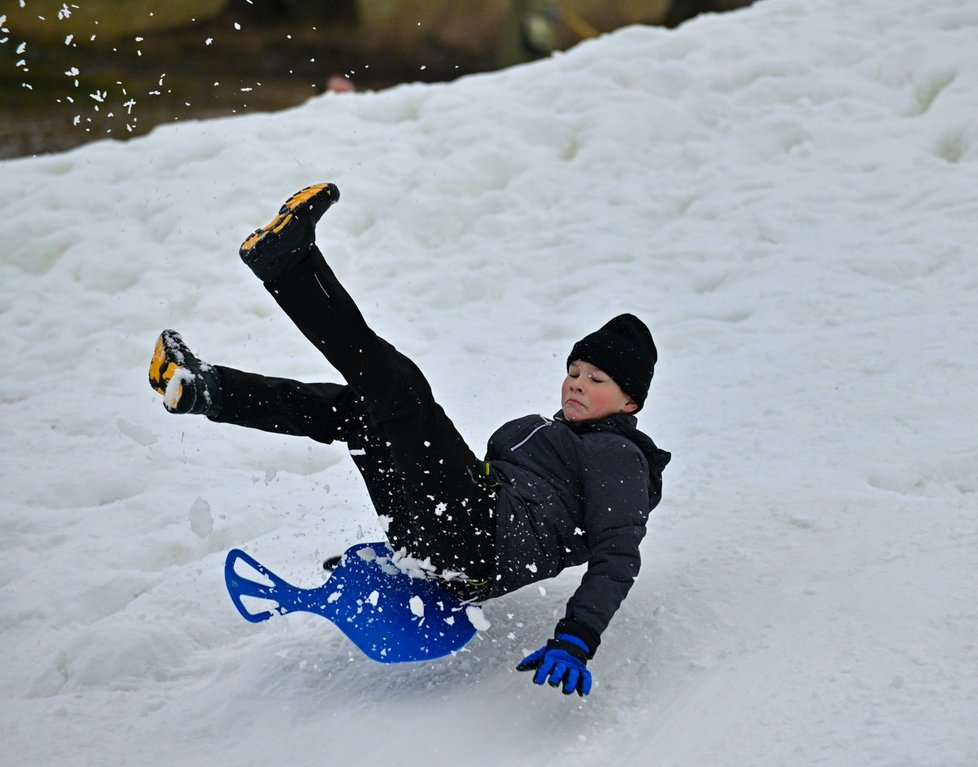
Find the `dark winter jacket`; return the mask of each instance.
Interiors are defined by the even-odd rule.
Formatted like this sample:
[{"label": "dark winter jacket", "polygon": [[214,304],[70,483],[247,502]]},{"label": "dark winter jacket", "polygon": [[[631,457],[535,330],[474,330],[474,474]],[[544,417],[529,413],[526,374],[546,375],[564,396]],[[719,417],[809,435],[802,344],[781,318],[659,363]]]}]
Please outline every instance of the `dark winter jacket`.
[{"label": "dark winter jacket", "polygon": [[657,448],[650,438],[637,430],[635,416],[619,414],[594,422],[570,423],[558,413],[553,419],[534,414],[507,423],[490,437],[486,459],[497,494],[497,569],[489,597],[508,593],[535,581],[554,577],[565,568],[588,563],[580,585],[568,603],[565,616],[557,630],[577,634],[596,651],[601,635],[633,583],[640,566],[639,545],[644,536],[649,515],[661,498],[661,473],[671,455]]}]

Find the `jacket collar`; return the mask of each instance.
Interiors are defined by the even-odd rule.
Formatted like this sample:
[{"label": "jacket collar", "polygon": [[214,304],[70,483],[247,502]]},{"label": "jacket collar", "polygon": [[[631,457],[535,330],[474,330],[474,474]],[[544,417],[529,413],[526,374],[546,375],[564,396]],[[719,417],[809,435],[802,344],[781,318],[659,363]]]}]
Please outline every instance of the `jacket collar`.
[{"label": "jacket collar", "polygon": [[633,414],[619,413],[597,420],[577,422],[572,422],[565,419],[561,410],[554,415],[554,420],[567,426],[575,433],[580,434],[599,432],[608,432],[618,434],[625,437],[638,446],[645,456],[649,464],[650,471],[661,473],[671,459],[671,454],[657,447],[651,438],[637,428],[637,419]]}]

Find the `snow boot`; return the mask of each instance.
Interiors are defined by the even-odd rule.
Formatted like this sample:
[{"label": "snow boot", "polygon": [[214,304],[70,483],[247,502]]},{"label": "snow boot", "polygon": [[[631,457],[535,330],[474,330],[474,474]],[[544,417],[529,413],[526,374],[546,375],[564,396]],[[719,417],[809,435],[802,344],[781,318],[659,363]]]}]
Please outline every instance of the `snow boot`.
[{"label": "snow boot", "polygon": [[191,352],[177,332],[169,329],[163,331],[157,340],[149,370],[149,382],[153,389],[163,395],[164,405],[169,412],[182,414],[189,413],[213,416],[220,411],[223,399],[219,373],[214,367],[200,360]]},{"label": "snow boot", "polygon": [[339,190],[334,184],[324,183],[305,188],[293,195],[283,204],[275,218],[264,227],[257,230],[244,241],[239,251],[241,258],[263,282],[275,280],[304,259],[315,241],[315,227],[320,218],[339,198]]}]

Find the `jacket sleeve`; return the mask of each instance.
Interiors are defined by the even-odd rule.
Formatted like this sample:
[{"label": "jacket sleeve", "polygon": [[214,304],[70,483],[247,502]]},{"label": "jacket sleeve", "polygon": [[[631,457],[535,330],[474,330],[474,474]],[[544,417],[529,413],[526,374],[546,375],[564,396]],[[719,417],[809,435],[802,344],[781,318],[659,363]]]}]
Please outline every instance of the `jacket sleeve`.
[{"label": "jacket sleeve", "polygon": [[593,655],[600,643],[600,637],[630,589],[639,571],[641,563],[639,545],[644,537],[650,512],[649,466],[641,451],[629,443],[616,441],[591,455],[585,470],[584,482],[585,498],[585,521],[589,552],[587,568],[580,585],[568,602],[564,619],[558,623],[557,633],[573,633],[586,641]]}]

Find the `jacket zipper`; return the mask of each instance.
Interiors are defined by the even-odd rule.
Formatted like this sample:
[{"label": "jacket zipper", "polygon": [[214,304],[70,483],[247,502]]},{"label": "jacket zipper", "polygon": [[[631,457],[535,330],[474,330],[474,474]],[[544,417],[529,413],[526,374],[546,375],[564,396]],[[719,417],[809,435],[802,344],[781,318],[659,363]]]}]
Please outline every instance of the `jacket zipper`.
[{"label": "jacket zipper", "polygon": [[535,428],[522,440],[517,444],[510,448],[511,452],[514,452],[528,442],[536,433],[542,429],[552,425],[553,421],[542,416],[544,422]]}]

